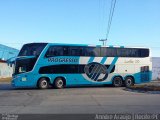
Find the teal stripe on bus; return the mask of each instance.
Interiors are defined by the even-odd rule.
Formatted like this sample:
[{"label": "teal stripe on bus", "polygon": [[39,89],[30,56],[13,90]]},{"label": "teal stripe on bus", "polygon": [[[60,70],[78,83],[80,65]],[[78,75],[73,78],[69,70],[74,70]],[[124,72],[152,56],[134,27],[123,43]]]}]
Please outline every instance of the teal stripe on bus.
[{"label": "teal stripe on bus", "polygon": [[108,57],[103,57],[100,63],[103,64],[106,62],[107,58]]},{"label": "teal stripe on bus", "polygon": [[109,45],[109,47],[115,47],[113,45]]},{"label": "teal stripe on bus", "polygon": [[89,61],[87,62],[89,63],[93,62],[93,61],[95,57],[90,57]]},{"label": "teal stripe on bus", "polygon": [[115,57],[112,62],[108,69],[108,73],[110,73],[116,63],[118,59],[118,57]]}]

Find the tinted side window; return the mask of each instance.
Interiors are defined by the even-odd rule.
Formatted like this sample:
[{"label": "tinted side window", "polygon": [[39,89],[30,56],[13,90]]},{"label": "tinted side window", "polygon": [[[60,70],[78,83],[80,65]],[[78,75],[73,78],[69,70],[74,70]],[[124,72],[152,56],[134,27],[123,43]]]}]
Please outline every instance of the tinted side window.
[{"label": "tinted side window", "polygon": [[149,55],[149,49],[145,49],[133,48],[117,48],[117,56],[120,57],[148,57]]},{"label": "tinted side window", "polygon": [[19,56],[39,56],[42,51],[47,44],[45,43],[32,43],[30,44],[25,44],[20,51],[18,55]]},{"label": "tinted side window", "polygon": [[86,47],[85,54],[85,56],[93,56],[100,57],[100,48],[96,47]]},{"label": "tinted side window", "polygon": [[124,48],[117,48],[117,56],[120,57],[127,57],[127,50]]},{"label": "tinted side window", "polygon": [[131,48],[129,49],[128,47],[128,55],[127,53],[128,57],[140,57],[140,54],[138,49]]},{"label": "tinted side window", "polygon": [[122,57],[138,57],[139,56],[139,52],[138,49],[130,48],[117,48],[117,56]]},{"label": "tinted side window", "polygon": [[49,47],[48,51],[47,51],[45,56],[47,57],[58,56],[68,56],[68,48],[67,47],[57,46],[52,46],[50,47]]},{"label": "tinted side window", "polygon": [[102,56],[109,57],[116,57],[117,55],[117,49],[115,48],[101,48],[101,56],[104,57]]},{"label": "tinted side window", "polygon": [[[40,74],[69,74],[67,73],[75,74],[82,73],[80,74],[85,73],[84,69],[86,65],[85,64],[79,65],[81,64],[77,65],[79,64],[61,64],[59,65],[54,65],[41,67],[39,71]],[[111,73],[114,72],[115,68],[115,67],[114,65],[111,71]],[[106,67],[106,69],[108,69],[110,65],[105,65]],[[90,70],[89,70],[90,72],[92,71]]]},{"label": "tinted side window", "polygon": [[84,51],[83,47],[74,46],[70,46],[72,47],[69,47],[69,56],[84,56]]},{"label": "tinted side window", "polygon": [[107,48],[106,53],[106,55],[112,57],[116,57],[117,55],[117,49],[115,48]]},{"label": "tinted side window", "polygon": [[140,51],[141,57],[149,57],[149,49],[141,49]]},{"label": "tinted side window", "polygon": [[61,74],[64,73],[62,74],[71,73],[78,73],[79,72],[78,69],[78,65],[55,65],[51,66],[41,67],[39,71],[40,74]]}]

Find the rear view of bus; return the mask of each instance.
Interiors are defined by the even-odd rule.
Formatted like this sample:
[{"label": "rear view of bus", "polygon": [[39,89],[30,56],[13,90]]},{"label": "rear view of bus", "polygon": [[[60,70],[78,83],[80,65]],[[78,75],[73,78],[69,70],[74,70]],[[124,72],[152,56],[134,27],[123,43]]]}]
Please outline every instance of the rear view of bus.
[{"label": "rear view of bus", "polygon": [[56,88],[62,88],[67,86],[94,85],[102,85],[111,84],[116,87],[126,86],[128,87],[133,85],[151,81],[152,77],[152,62],[150,58],[150,49],[146,48],[130,48],[121,46],[117,47],[111,46],[106,47],[97,45],[93,45],[69,44],[42,43],[31,43],[29,44],[25,44],[22,48],[18,56],[15,61],[15,68],[12,81],[12,85],[15,87],[37,87],[42,89],[46,89],[50,86],[54,86]]}]

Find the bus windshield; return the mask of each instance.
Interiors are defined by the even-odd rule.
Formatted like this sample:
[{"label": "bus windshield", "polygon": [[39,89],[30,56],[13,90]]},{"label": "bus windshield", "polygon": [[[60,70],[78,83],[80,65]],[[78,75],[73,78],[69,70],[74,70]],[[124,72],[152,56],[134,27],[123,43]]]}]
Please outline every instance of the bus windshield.
[{"label": "bus windshield", "polygon": [[39,56],[42,51],[47,44],[48,43],[31,43],[29,44],[25,44],[20,51],[18,55],[19,56]]},{"label": "bus windshield", "polygon": [[14,70],[14,75],[22,73],[28,72],[32,70],[35,63],[37,59],[38,58],[30,58],[26,59],[22,59],[16,60],[15,71]]}]

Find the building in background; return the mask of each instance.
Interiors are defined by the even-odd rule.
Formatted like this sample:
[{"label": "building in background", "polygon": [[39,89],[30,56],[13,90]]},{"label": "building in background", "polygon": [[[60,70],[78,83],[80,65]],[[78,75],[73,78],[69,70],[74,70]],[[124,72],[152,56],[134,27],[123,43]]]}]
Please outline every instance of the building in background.
[{"label": "building in background", "polygon": [[0,59],[5,61],[13,57],[16,57],[19,52],[19,50],[18,50],[14,48],[13,48],[0,44]]},{"label": "building in background", "polygon": [[13,72],[13,67],[7,65],[6,61],[0,60],[0,78],[2,78],[11,77]]},{"label": "building in background", "polygon": [[155,80],[160,80],[160,57],[153,57],[152,60],[152,72],[153,70],[152,79]]},{"label": "building in background", "polygon": [[11,77],[13,72],[13,67],[11,66],[7,66],[9,65],[5,62],[9,59],[17,56],[19,52],[19,50],[18,50],[14,48],[13,48],[0,44],[0,78]]}]

